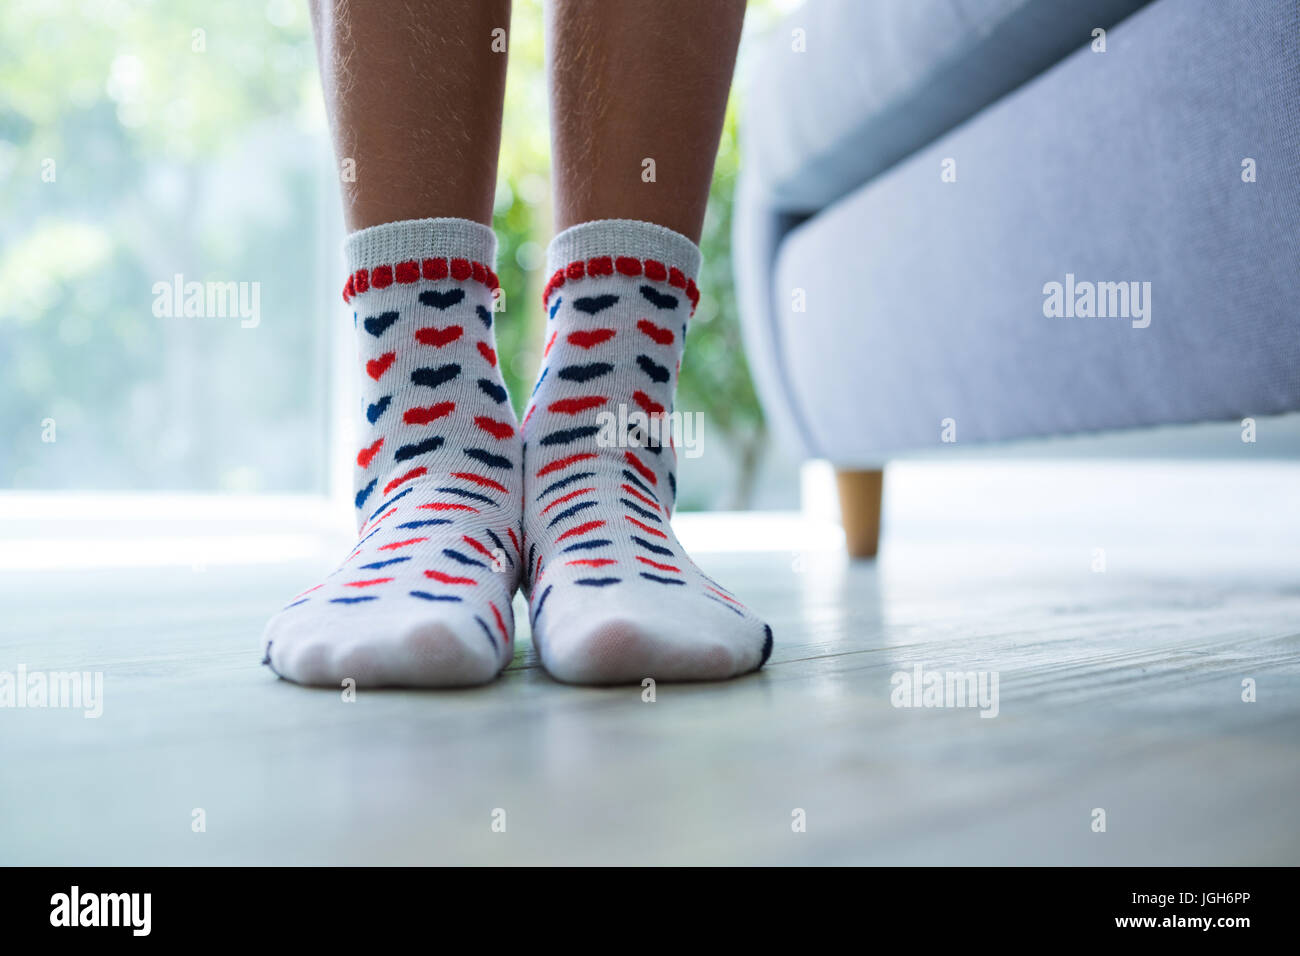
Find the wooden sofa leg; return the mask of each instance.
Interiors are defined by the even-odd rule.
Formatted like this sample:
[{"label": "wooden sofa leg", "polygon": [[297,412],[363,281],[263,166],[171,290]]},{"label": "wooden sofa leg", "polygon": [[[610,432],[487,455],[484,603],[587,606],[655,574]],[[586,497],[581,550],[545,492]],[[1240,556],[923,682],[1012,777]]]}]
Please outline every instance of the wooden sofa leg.
[{"label": "wooden sofa leg", "polygon": [[836,470],[836,476],[842,523],[845,533],[848,554],[853,558],[870,558],[877,554],[879,538],[883,484],[883,470]]}]

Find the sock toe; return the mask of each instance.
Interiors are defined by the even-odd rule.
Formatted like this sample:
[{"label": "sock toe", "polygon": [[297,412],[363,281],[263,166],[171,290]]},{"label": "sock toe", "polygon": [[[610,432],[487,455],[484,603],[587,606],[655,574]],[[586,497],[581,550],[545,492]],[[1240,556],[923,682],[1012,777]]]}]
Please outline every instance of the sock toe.
[{"label": "sock toe", "polygon": [[401,678],[410,681],[413,686],[444,687],[469,686],[488,682],[495,677],[500,667],[500,639],[487,635],[477,622],[460,621],[456,625],[444,620],[418,622],[403,635],[400,641],[404,666]]},{"label": "sock toe", "polygon": [[714,615],[711,607],[678,609],[664,615],[663,607],[640,614],[624,606],[603,609],[580,600],[565,600],[579,589],[561,589],[553,608],[547,608],[548,620],[535,622],[535,641],[542,649],[546,671],[560,681],[577,684],[636,684],[649,677],[657,681],[700,681],[725,680],[761,668],[766,626],[752,619],[732,621]]}]

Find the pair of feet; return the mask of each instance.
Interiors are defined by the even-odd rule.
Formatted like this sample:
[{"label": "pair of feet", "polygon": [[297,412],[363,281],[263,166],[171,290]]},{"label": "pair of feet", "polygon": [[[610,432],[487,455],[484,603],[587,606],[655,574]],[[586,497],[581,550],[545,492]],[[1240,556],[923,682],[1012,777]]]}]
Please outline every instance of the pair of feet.
[{"label": "pair of feet", "polygon": [[363,390],[363,433],[356,458],[358,544],[325,581],[295,597],[265,628],[263,661],[282,677],[307,684],[336,686],[348,677],[361,686],[464,686],[491,681],[514,655],[513,594],[521,587],[528,599],[532,638],[547,672],[564,682],[597,684],[729,678],[761,667],[772,650],[771,630],[686,556],[669,525],[676,489],[670,414],[686,330],[695,302],[699,251],[686,237],[649,223],[609,220],[575,226],[554,239],[544,303],[548,315],[542,367],[520,427],[508,400],[494,345],[495,238],[489,228],[463,220],[437,219],[388,224],[356,233],[347,242],[351,270],[344,295],[354,310]]}]

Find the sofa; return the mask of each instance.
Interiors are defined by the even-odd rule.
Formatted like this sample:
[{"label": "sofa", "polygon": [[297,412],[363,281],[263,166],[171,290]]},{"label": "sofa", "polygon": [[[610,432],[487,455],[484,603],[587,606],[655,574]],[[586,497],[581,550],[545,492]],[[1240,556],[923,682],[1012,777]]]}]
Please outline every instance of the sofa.
[{"label": "sofa", "polygon": [[734,209],[734,268],[747,355],[766,415],[783,445],[836,466],[850,552],[868,556],[876,550],[883,465],[892,458],[934,448],[1277,414],[1300,409],[1300,4],[1286,0],[810,0],[743,55],[742,160]]}]

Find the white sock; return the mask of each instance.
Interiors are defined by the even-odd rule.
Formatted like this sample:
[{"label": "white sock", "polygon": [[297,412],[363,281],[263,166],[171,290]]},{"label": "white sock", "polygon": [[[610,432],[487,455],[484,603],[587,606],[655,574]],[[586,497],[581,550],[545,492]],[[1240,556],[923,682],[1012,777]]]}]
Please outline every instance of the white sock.
[{"label": "white sock", "polygon": [[705,576],[684,553],[668,523],[675,496],[675,451],[665,437],[661,448],[601,432],[604,416],[670,413],[688,320],[698,298],[694,280],[700,260],[699,249],[683,235],[650,223],[607,219],[575,226],[558,235],[550,245],[545,358],[523,425],[525,553],[533,638],[548,673],[574,684],[727,678],[753,670],[765,663],[772,646],[771,630],[725,589]]},{"label": "white sock", "polygon": [[295,597],[265,628],[264,661],[277,675],[300,683],[338,686],[347,677],[361,686],[452,686],[492,680],[514,655],[511,599],[520,577],[520,437],[498,366],[493,329],[495,235],[484,225],[460,219],[426,219],[387,224],[356,232],[346,242],[350,273],[343,295],[354,309],[363,398],[355,467],[355,506],[360,539],[351,553],[325,581]]}]

